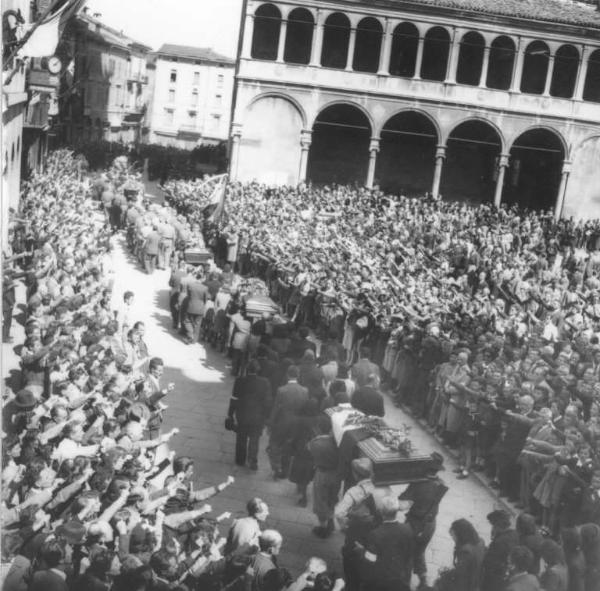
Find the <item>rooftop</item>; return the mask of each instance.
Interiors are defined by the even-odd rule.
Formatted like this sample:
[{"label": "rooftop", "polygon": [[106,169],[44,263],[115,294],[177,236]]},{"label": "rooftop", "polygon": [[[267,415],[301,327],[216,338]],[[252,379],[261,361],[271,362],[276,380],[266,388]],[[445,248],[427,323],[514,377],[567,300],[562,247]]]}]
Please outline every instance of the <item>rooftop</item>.
[{"label": "rooftop", "polygon": [[581,26],[597,29],[600,29],[600,12],[594,2],[588,1],[584,2],[572,0],[391,0],[396,4],[408,7],[421,5],[462,10],[484,14],[504,16],[542,22],[549,22]]},{"label": "rooftop", "polygon": [[183,58],[228,64],[233,64],[236,62],[232,58],[216,53],[210,48],[200,48],[191,46],[171,44],[163,44],[156,53],[162,56]]},{"label": "rooftop", "polygon": [[81,12],[77,17],[88,26],[91,36],[95,36],[97,41],[103,41],[111,45],[120,46],[124,48],[137,49],[148,53],[152,48],[133,39],[126,35],[122,32],[110,27],[98,19],[85,12]]}]

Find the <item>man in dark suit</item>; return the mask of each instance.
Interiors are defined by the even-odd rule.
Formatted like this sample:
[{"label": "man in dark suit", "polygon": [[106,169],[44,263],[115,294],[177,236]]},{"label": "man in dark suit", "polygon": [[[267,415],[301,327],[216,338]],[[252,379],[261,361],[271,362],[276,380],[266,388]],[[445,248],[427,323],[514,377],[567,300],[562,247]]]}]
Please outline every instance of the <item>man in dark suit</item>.
[{"label": "man in dark suit", "polygon": [[379,380],[375,374],[370,374],[368,384],[357,389],[352,396],[351,403],[354,408],[368,415],[383,417],[385,413],[383,397],[378,389],[379,384]]},{"label": "man in dark suit", "polygon": [[187,274],[185,259],[181,259],[178,264],[177,268],[173,269],[169,281],[169,285],[171,289],[170,296],[170,308],[173,324],[173,328],[176,329],[179,327],[180,319],[180,295],[182,291],[182,280]]},{"label": "man in dark suit", "polygon": [[400,506],[399,500],[393,496],[388,496],[381,500],[380,513],[383,522],[368,534],[366,545],[362,561],[361,578],[364,588],[370,591],[409,591],[413,565],[414,544],[412,531],[409,525],[398,521],[397,516]]},{"label": "man in dark suit", "polygon": [[187,343],[190,344],[198,342],[200,328],[205,309],[205,305],[208,298],[208,289],[203,281],[203,272],[199,270],[196,275],[196,279],[190,282],[187,286],[187,311],[185,323]]},{"label": "man in dark suit", "polygon": [[308,389],[298,384],[299,370],[297,366],[291,365],[287,371],[287,383],[278,389],[269,421],[270,431],[270,438],[267,450],[275,478],[283,478],[289,463],[289,452],[284,448],[290,432],[290,428],[294,421],[304,410],[308,401]]},{"label": "man in dark suit", "polygon": [[488,521],[492,524],[491,541],[484,557],[482,572],[482,581],[481,588],[487,591],[500,591],[504,590],[507,582],[506,575],[508,571],[509,561],[509,554],[512,548],[519,545],[519,536],[515,529],[511,528],[510,517],[506,511],[502,510],[496,510],[487,515]]},{"label": "man in dark suit", "polygon": [[271,386],[267,378],[257,376],[260,366],[257,361],[253,360],[248,364],[246,376],[236,378],[229,407],[228,416],[231,420],[235,417],[237,427],[235,460],[237,465],[244,466],[247,458],[250,469],[255,471],[258,469],[257,460],[259,440],[270,412],[272,403]]}]

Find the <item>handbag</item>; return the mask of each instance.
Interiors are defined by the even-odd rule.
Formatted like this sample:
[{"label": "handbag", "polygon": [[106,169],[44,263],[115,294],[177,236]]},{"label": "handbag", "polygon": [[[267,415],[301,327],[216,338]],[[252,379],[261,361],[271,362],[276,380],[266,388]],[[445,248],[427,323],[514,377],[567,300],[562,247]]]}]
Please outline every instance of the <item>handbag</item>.
[{"label": "handbag", "polygon": [[235,424],[235,420],[231,417],[226,417],[224,425],[226,430],[236,432],[237,430],[237,425]]}]

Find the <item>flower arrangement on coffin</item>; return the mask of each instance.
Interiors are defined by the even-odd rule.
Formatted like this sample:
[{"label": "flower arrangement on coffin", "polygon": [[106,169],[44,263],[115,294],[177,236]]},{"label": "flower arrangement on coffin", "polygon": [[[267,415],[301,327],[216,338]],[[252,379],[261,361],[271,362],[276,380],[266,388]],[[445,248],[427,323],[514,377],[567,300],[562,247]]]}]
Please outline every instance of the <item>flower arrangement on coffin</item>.
[{"label": "flower arrangement on coffin", "polygon": [[383,419],[379,417],[366,415],[358,412],[349,414],[344,423],[344,427],[359,427],[365,429],[376,439],[391,450],[396,451],[405,457],[410,457],[413,448],[412,443],[408,436],[410,432],[410,427],[404,424],[399,428],[393,428],[388,426]]}]

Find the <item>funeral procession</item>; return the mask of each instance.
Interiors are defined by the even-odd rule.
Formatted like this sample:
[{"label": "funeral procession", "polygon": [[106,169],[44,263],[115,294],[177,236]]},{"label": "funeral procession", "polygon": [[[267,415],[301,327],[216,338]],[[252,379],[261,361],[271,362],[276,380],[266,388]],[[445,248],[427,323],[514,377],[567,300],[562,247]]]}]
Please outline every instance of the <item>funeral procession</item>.
[{"label": "funeral procession", "polygon": [[2,0],[2,92],[0,222],[2,307],[0,473],[0,588],[4,591],[600,591],[600,0]]}]

